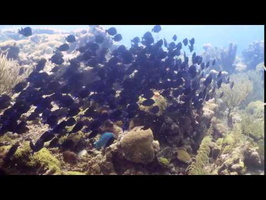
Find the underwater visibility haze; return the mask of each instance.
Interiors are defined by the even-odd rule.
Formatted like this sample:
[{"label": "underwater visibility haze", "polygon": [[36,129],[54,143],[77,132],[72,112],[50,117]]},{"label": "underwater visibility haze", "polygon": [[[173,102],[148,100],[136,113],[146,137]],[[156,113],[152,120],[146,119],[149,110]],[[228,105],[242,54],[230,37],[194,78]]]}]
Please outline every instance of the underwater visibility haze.
[{"label": "underwater visibility haze", "polygon": [[89,25],[0,25],[0,175],[264,175],[264,26],[244,25]]}]

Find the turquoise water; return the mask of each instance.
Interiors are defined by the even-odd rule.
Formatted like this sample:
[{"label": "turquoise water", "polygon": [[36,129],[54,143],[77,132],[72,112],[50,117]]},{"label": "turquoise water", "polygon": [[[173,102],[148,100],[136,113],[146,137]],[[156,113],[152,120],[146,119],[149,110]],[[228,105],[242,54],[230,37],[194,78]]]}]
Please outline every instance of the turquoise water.
[{"label": "turquoise water", "polygon": [[[214,46],[221,47],[227,47],[230,42],[236,43],[238,45],[238,49],[237,53],[239,56],[244,49],[248,48],[248,45],[254,41],[259,40],[264,40],[264,25],[162,25],[162,30],[157,34],[159,39],[165,37],[168,42],[171,42],[174,34],[178,35],[177,36],[177,41],[180,41],[187,37],[188,39],[194,37],[196,42],[195,43],[195,51],[200,52],[204,44],[209,43]],[[122,34],[123,38],[120,43],[130,47],[130,40],[136,36],[142,37],[145,32],[150,31],[154,25],[101,25],[108,30],[109,27],[116,26],[118,33]],[[62,30],[67,31],[78,29],[85,29],[89,27],[86,25],[32,25],[31,28],[53,28]],[[20,25],[18,26],[13,25],[9,26],[0,26],[0,29],[11,28],[17,29],[20,27],[24,27],[29,25]]]}]

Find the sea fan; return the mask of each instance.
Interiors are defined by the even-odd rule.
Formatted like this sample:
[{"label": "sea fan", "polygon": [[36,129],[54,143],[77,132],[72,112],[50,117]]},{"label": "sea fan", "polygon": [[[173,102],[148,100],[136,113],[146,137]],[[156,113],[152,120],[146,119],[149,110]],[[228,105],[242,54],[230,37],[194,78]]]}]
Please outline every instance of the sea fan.
[{"label": "sea fan", "polygon": [[201,175],[208,174],[206,170],[204,168],[209,162],[210,146],[212,141],[212,137],[209,135],[208,135],[204,137],[199,148],[197,152],[197,154],[194,161],[189,165],[187,169],[189,175]]},{"label": "sea fan", "polygon": [[0,55],[0,94],[2,94],[5,92],[9,95],[11,91],[14,86],[26,77],[29,73],[28,69],[25,73],[24,73],[21,75],[19,75],[20,70],[20,66],[19,65],[16,61],[7,59],[6,55]]}]

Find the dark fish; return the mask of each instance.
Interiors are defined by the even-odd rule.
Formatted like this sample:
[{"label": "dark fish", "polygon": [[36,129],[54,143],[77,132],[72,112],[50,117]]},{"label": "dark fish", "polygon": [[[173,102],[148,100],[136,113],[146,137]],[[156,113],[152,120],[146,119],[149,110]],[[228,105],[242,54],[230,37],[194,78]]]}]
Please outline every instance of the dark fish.
[{"label": "dark fish", "polygon": [[52,81],[47,85],[47,89],[43,92],[44,95],[48,95],[52,94],[60,89],[61,86],[59,82],[57,81]]},{"label": "dark fish", "polygon": [[154,95],[153,90],[152,92],[149,88],[149,90],[145,90],[143,93],[143,97],[147,99],[149,99]]},{"label": "dark fish", "polygon": [[220,71],[217,76],[217,78],[220,78],[222,73],[222,71]]},{"label": "dark fish", "polygon": [[25,103],[22,104],[16,109],[18,113],[22,114],[28,112],[31,106]]},{"label": "dark fish", "polygon": [[182,78],[178,78],[177,80],[172,82],[172,86],[173,88],[177,88],[182,85],[184,84],[184,79]]},{"label": "dark fish", "polygon": [[38,152],[39,151],[43,148],[44,144],[44,141],[40,139],[38,139],[36,143],[35,142],[35,146],[32,141],[31,139],[30,143],[30,147],[34,152]]},{"label": "dark fish", "polygon": [[18,93],[22,91],[28,84],[26,81],[23,81],[19,83],[13,88],[15,89],[13,89],[15,93]]},{"label": "dark fish", "polygon": [[52,68],[51,71],[51,72],[55,73],[58,72],[59,68],[60,70],[59,66],[56,66]]},{"label": "dark fish", "polygon": [[72,43],[76,41],[75,36],[74,35],[70,35],[66,37],[66,41],[70,43]]},{"label": "dark fish", "polygon": [[128,50],[124,51],[122,54],[121,52],[121,56],[124,62],[122,63],[127,64],[132,63],[133,59],[134,59],[132,53],[129,51]]},{"label": "dark fish", "polygon": [[52,113],[50,109],[46,109],[42,114],[42,118],[45,120],[47,120],[47,119]]},{"label": "dark fish", "polygon": [[27,119],[28,121],[32,121],[37,119],[39,116],[39,114],[35,112],[31,113],[31,114]]},{"label": "dark fish", "polygon": [[193,45],[189,46],[190,53],[191,52],[195,49],[194,48]]},{"label": "dark fish", "polygon": [[99,49],[99,44],[98,44],[94,42],[89,42],[86,44],[86,48],[92,51],[93,52],[94,52]]},{"label": "dark fish", "polygon": [[183,43],[186,47],[188,43],[188,39],[186,37],[183,41]]},{"label": "dark fish", "polygon": [[199,81],[198,80],[200,79],[194,79],[191,84],[191,86],[193,90],[197,90],[200,86]]},{"label": "dark fish", "polygon": [[102,35],[97,35],[95,38],[95,42],[98,43],[103,43],[104,41],[104,36]]},{"label": "dark fish", "polygon": [[204,82],[205,87],[206,86],[210,85],[210,84],[212,81],[212,77],[213,76],[209,75]]},{"label": "dark fish", "polygon": [[152,44],[154,42],[154,38],[153,38],[151,33],[149,31],[145,33],[142,38],[143,39],[142,44],[147,45],[145,46]]},{"label": "dark fish", "polygon": [[68,139],[64,141],[61,146],[64,150],[68,149],[72,149],[73,148],[75,144],[71,139]]},{"label": "dark fish", "polygon": [[27,28],[20,28],[22,29],[18,30],[18,33],[24,35],[26,37],[30,36],[31,34],[32,36],[32,29],[29,27],[25,27]]},{"label": "dark fish", "polygon": [[60,65],[61,64],[64,62],[63,58],[63,54],[59,52],[57,52],[50,58],[52,59],[50,59],[52,63]]},{"label": "dark fish", "polygon": [[43,59],[39,60],[39,61],[36,66],[36,70],[39,71],[43,70],[47,61],[45,60],[47,59]]},{"label": "dark fish", "polygon": [[148,99],[144,101],[143,100],[142,105],[146,106],[150,106],[154,104],[156,102],[152,99]]},{"label": "dark fish", "polygon": [[193,61],[196,57],[196,55],[195,51],[192,55],[192,59]]},{"label": "dark fish", "polygon": [[80,111],[79,105],[77,104],[75,104],[71,106],[67,114],[67,116],[76,116]]},{"label": "dark fish", "polygon": [[158,41],[154,46],[159,48],[162,47],[163,43],[163,40],[162,39]]},{"label": "dark fish", "polygon": [[153,32],[157,33],[161,31],[161,26],[159,25],[155,25],[152,30]]},{"label": "dark fish", "polygon": [[193,105],[196,109],[201,109],[203,106],[203,99],[198,99],[198,101],[194,102]]},{"label": "dark fish", "polygon": [[86,46],[82,46],[76,49],[76,50],[80,52],[80,53],[84,53],[87,49]]},{"label": "dark fish", "polygon": [[208,68],[210,64],[209,60],[206,65],[206,68]]},{"label": "dark fish", "polygon": [[64,130],[67,125],[67,121],[63,121],[56,126],[55,127],[53,130],[53,132],[58,133],[59,133]]},{"label": "dark fish", "polygon": [[4,109],[11,105],[10,100],[11,102],[11,97],[5,94],[3,94],[0,98],[0,110],[3,109]]},{"label": "dark fish", "polygon": [[222,79],[220,79],[217,83],[217,88],[219,89],[220,88],[222,83]]},{"label": "dark fish", "polygon": [[193,38],[190,40],[189,41],[192,47],[194,45],[195,41],[195,39]]},{"label": "dark fish", "polygon": [[224,94],[224,93],[223,91],[220,95],[220,98],[222,98]]},{"label": "dark fish", "polygon": [[128,104],[127,111],[130,111],[128,112],[133,111],[139,110],[138,109],[139,107],[137,103],[133,103],[129,105]]},{"label": "dark fish", "polygon": [[163,39],[164,43],[164,45],[167,49],[168,45],[168,44],[165,38]]},{"label": "dark fish", "polygon": [[43,140],[43,142],[47,142],[51,140],[55,137],[55,134],[53,132],[49,131],[48,131],[44,133],[43,133],[41,137],[40,136],[40,140]]},{"label": "dark fish", "polygon": [[121,110],[116,110],[112,113],[111,114],[111,118],[117,119],[117,120],[121,118],[123,113]]},{"label": "dark fish", "polygon": [[96,117],[97,116],[97,112],[96,112],[94,107],[91,107],[85,111],[84,115],[87,117]]},{"label": "dark fish", "polygon": [[188,71],[189,74],[192,79],[196,77],[197,73],[197,70],[195,65],[191,65]]},{"label": "dark fish", "polygon": [[49,143],[49,147],[52,148],[59,147],[59,142],[58,144],[59,140],[58,138],[55,138]]},{"label": "dark fish", "polygon": [[177,36],[175,35],[171,38],[175,41],[177,40]]},{"label": "dark fish", "polygon": [[113,38],[114,41],[118,41],[117,42],[122,40],[122,35],[120,34],[116,34]]},{"label": "dark fish", "polygon": [[174,42],[170,42],[172,43],[169,43],[168,48],[169,51],[172,51],[176,46]]},{"label": "dark fish", "polygon": [[56,124],[57,126],[58,118],[56,115],[52,114],[47,118],[46,123],[48,124],[52,127],[54,127]]},{"label": "dark fish", "polygon": [[191,92],[192,91],[191,88],[188,88],[184,90],[183,94],[185,95],[189,95]]},{"label": "dark fish", "polygon": [[151,112],[155,114],[157,114],[159,111],[160,110],[158,106],[155,106],[151,108],[150,111]]},{"label": "dark fish", "polygon": [[17,150],[19,146],[19,143],[18,142],[12,146],[9,150],[5,156],[3,160],[6,162],[10,160],[10,158],[14,155]]},{"label": "dark fish", "polygon": [[109,147],[112,143],[113,145],[113,143],[115,139],[114,137],[113,137],[109,139],[106,144],[105,147]]},{"label": "dark fish", "polygon": [[97,130],[91,130],[93,131],[89,134],[88,138],[93,138],[100,132]]},{"label": "dark fish", "polygon": [[207,94],[205,100],[208,101],[209,101],[210,97],[210,94]]},{"label": "dark fish", "polygon": [[117,31],[115,27],[112,27],[108,29],[107,32],[108,34],[112,36],[117,34]]},{"label": "dark fish", "polygon": [[230,87],[232,89],[234,85],[234,82],[231,82]]},{"label": "dark fish", "polygon": [[180,41],[176,46],[176,47],[178,50],[182,49],[182,43]]},{"label": "dark fish", "polygon": [[215,58],[212,63],[212,66],[214,66],[216,62]]},{"label": "dark fish", "polygon": [[74,104],[74,101],[71,96],[67,95],[63,95],[60,99],[59,102],[60,106],[65,107],[69,107]]},{"label": "dark fish", "polygon": [[21,134],[25,133],[29,131],[29,128],[27,128],[27,125],[25,121],[21,121],[15,128],[14,126],[14,131],[19,134]]},{"label": "dark fish", "polygon": [[226,84],[228,84],[230,82],[230,78],[229,76],[226,80]]},{"label": "dark fish", "polygon": [[74,133],[79,131],[83,128],[84,124],[82,121],[79,121],[73,128],[71,131],[71,133]]},{"label": "dark fish", "polygon": [[139,37],[135,37],[130,41],[135,45],[136,45],[140,42],[140,38]]},{"label": "dark fish", "polygon": [[63,44],[56,49],[60,51],[66,51],[70,49],[68,48],[70,48],[68,44]]},{"label": "dark fish", "polygon": [[99,120],[104,121],[108,120],[109,118],[109,113],[107,112],[102,112],[99,116]]},{"label": "dark fish", "polygon": [[90,128],[92,130],[97,130],[102,124],[102,122],[98,120],[94,120],[90,125],[89,129]]}]

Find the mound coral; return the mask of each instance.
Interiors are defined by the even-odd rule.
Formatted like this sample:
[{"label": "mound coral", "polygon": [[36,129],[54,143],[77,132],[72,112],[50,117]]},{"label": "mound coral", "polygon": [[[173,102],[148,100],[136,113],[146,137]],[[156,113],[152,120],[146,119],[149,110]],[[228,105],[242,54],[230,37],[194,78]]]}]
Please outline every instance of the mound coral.
[{"label": "mound coral", "polygon": [[153,160],[155,155],[152,143],[153,143],[153,134],[151,129],[143,130],[139,127],[136,127],[133,129],[124,136],[121,140],[121,147],[126,159],[133,162],[146,164],[152,161]]}]

